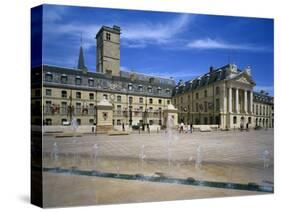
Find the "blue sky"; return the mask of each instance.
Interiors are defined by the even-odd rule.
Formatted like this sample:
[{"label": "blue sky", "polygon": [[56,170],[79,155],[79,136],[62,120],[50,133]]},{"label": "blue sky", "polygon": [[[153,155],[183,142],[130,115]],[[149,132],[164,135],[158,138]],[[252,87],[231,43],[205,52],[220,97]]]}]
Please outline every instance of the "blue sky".
[{"label": "blue sky", "polygon": [[48,64],[73,68],[77,65],[81,33],[83,37],[83,46],[86,65],[90,71],[95,71],[96,57],[96,44],[95,35],[102,25],[110,26],[117,25],[121,27],[121,70],[133,71],[165,77],[172,77],[178,81],[179,79],[188,80],[207,72],[210,66],[219,67],[231,62],[237,64],[242,70],[249,64],[252,68],[253,77],[257,84],[255,90],[263,89],[273,95],[273,19],[268,19],[204,15],[181,13],[141,11],[133,10],[124,10],[82,7],[71,7],[51,5],[45,5],[43,14],[43,63]]}]

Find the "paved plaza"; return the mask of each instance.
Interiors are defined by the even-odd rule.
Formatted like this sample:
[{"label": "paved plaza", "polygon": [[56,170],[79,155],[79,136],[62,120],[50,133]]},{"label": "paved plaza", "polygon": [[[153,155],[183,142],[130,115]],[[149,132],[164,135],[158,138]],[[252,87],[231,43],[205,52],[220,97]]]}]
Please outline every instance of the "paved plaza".
[{"label": "paved plaza", "polygon": [[[44,136],[43,149],[43,161],[44,167],[54,167],[69,168],[74,166],[81,170],[97,170],[101,172],[132,174],[142,174],[146,176],[155,176],[160,174],[169,177],[184,178],[191,177],[198,180],[249,184],[253,183],[273,186],[273,129],[263,130],[252,130],[248,132],[232,131],[197,132],[190,134],[174,132],[171,136],[164,132],[148,134],[135,134],[119,136],[97,135],[82,135],[82,137],[67,137],[57,138],[51,135]],[[44,172],[43,178],[44,194],[44,205],[49,206],[95,204],[103,204],[135,202],[173,200],[244,195],[263,194],[262,192],[242,191],[231,189],[211,188],[207,187],[134,181],[97,177],[70,175]],[[54,152],[56,152],[56,156],[54,160]]]}]

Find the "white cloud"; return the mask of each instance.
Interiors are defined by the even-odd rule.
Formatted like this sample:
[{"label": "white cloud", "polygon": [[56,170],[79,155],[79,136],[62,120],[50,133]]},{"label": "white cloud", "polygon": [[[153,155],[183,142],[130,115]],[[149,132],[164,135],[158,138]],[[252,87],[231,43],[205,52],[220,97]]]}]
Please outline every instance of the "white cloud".
[{"label": "white cloud", "polygon": [[187,48],[202,49],[225,49],[236,50],[255,51],[267,51],[267,48],[250,44],[237,44],[229,43],[225,41],[221,40],[216,40],[208,38],[204,39],[200,39],[189,42],[186,46]]},{"label": "white cloud", "polygon": [[177,34],[185,30],[188,24],[190,19],[188,15],[184,14],[180,15],[173,19],[167,22],[159,22],[155,23],[149,22],[142,22],[130,23],[126,22],[122,23],[117,23],[87,24],[76,22],[62,23],[58,21],[62,19],[63,12],[55,10],[49,12],[45,14],[44,19],[46,23],[44,26],[44,33],[56,37],[63,35],[71,35],[77,38],[77,40],[81,40],[79,38],[82,32],[83,38],[83,42],[85,49],[95,45],[95,36],[98,31],[102,25],[110,26],[115,25],[121,26],[122,33],[121,36],[123,45],[129,48],[144,48],[148,44],[165,44],[171,42],[173,37]]},{"label": "white cloud", "polygon": [[44,14],[44,21],[47,22],[52,22],[61,20],[63,15],[66,11],[66,8],[64,7],[52,7],[52,9],[46,8],[48,9],[44,9],[43,16]]},{"label": "white cloud", "polygon": [[122,35],[122,39],[129,41],[126,44],[130,47],[142,47],[148,42],[160,44],[164,44],[169,42],[171,38],[172,38],[176,35],[185,30],[190,20],[190,19],[189,15],[185,14],[181,14],[183,15],[180,15],[176,18],[170,21],[166,22],[151,23],[149,22],[143,23],[125,24],[122,26],[123,30]]}]

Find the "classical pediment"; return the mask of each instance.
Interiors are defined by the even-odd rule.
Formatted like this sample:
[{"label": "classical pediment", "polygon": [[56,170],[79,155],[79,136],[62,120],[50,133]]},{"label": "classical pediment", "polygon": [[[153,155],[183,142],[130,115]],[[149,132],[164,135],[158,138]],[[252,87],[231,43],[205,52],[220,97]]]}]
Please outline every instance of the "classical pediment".
[{"label": "classical pediment", "polygon": [[244,73],[238,76],[233,78],[232,80],[240,83],[251,85],[255,85],[255,83],[252,79],[251,77]]},{"label": "classical pediment", "polygon": [[235,81],[247,84],[251,84],[251,82],[247,79],[244,77],[240,77],[242,78],[239,78],[236,80]]}]

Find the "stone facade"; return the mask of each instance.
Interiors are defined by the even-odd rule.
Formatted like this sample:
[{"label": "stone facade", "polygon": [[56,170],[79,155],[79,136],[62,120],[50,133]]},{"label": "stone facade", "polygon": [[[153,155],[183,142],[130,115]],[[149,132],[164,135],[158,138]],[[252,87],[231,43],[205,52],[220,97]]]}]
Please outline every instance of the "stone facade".
[{"label": "stone facade", "polygon": [[[211,67],[209,72],[195,79],[185,82],[180,81],[174,90],[173,103],[179,110],[179,120],[188,123],[192,123],[198,125],[206,124],[210,125],[215,124],[219,125],[221,129],[246,128],[247,125],[249,128],[258,126],[267,127],[271,127],[273,126],[271,109],[273,104],[273,98],[266,95],[262,96],[263,101],[261,103],[256,97],[260,95],[252,91],[255,85],[251,75],[251,71],[249,67],[244,70],[239,70],[235,64],[228,64],[228,65],[215,69]],[[256,114],[254,110],[257,104],[258,108],[263,107],[269,112]]]},{"label": "stone facade", "polygon": [[[110,27],[103,26],[96,35],[97,45],[96,72],[89,72],[84,63],[82,45],[80,48],[78,68],[69,68],[53,66],[46,64],[32,72],[33,76],[42,72],[43,88],[32,89],[32,105],[36,108],[43,108],[43,124],[48,125],[67,125],[74,115],[80,125],[89,125],[98,124],[98,117],[102,117],[103,112],[99,110],[98,103],[105,99],[112,105],[112,116],[109,121],[112,126],[130,126],[146,124],[155,125],[165,125],[169,108],[173,108],[172,103],[175,107],[173,114],[176,122],[192,123],[196,125],[219,125],[220,129],[245,127],[247,123],[249,127],[259,126],[264,127],[273,127],[273,98],[267,95],[253,92],[255,84],[252,78],[250,68],[241,71],[235,64],[229,64],[217,69],[211,67],[208,73],[187,82],[179,81],[177,85],[174,80],[120,70],[120,28],[116,26]],[[38,101],[42,96],[43,102]]]}]

